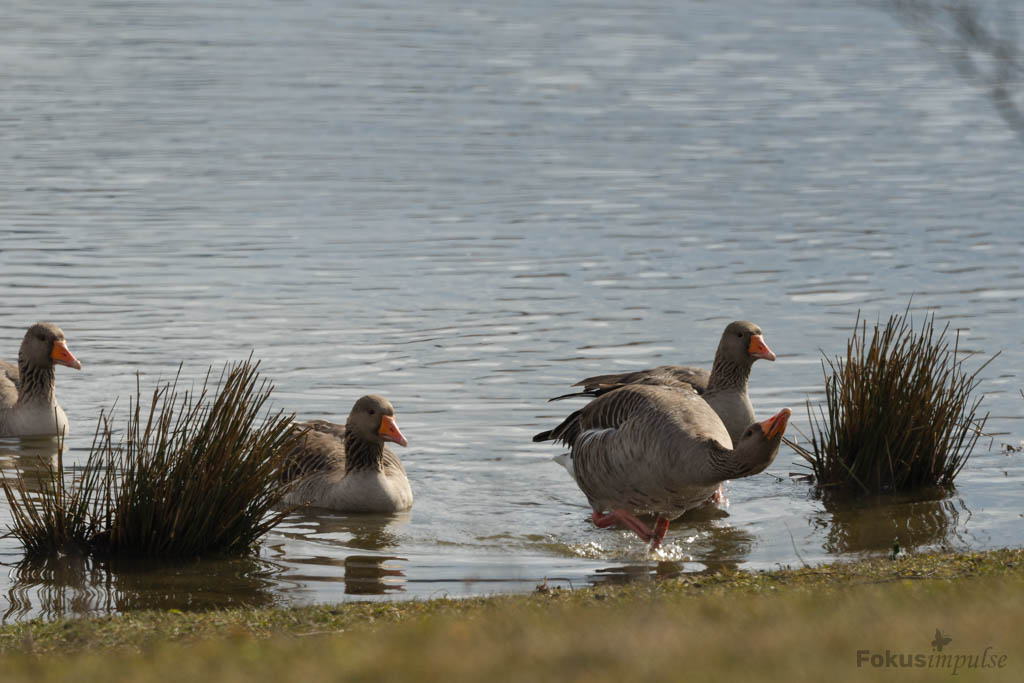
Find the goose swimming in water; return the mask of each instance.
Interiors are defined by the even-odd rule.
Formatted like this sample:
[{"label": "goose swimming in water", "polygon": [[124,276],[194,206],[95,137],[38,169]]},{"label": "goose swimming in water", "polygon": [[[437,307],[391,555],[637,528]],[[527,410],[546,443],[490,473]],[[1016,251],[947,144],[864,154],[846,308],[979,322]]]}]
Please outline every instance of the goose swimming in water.
[{"label": "goose swimming in water", "polygon": [[59,364],[79,370],[83,366],[68,348],[64,333],[59,327],[50,323],[39,322],[28,328],[19,349],[17,365],[0,361],[0,436],[39,436],[66,435],[68,431],[68,421],[65,412],[58,403],[55,396],[55,365]]},{"label": "goose swimming in water", "polygon": [[[768,467],[776,455],[791,412],[788,407],[766,421],[749,424],[734,445],[724,425],[714,410],[694,391],[655,385],[629,384],[603,394],[564,420],[558,427],[535,435],[534,442],[561,441],[570,447],[570,462],[564,462],[592,506],[595,526],[606,527],[619,522],[650,543],[652,550],[660,545],[671,520],[709,500],[724,480],[755,475]],[[636,514],[653,514],[657,516],[653,531]]]},{"label": "goose swimming in water", "polygon": [[412,506],[413,494],[404,468],[397,455],[384,445],[387,441],[406,447],[407,443],[394,418],[394,408],[384,397],[368,394],[356,401],[344,425],[318,420],[295,424],[295,429],[306,430],[290,454],[284,480],[292,485],[282,501],[287,504],[300,504],[346,512],[368,512],[385,513],[406,510]]}]

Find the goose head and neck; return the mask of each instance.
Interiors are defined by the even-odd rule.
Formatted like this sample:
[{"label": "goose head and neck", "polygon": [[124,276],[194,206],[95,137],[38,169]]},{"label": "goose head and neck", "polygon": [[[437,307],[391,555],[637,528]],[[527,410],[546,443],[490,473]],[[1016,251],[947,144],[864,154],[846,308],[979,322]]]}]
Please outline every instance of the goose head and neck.
[{"label": "goose head and neck", "polygon": [[364,469],[380,470],[384,455],[385,441],[405,446],[408,442],[399,429],[394,418],[394,409],[388,400],[378,395],[367,395],[359,399],[355,404],[347,419],[345,427],[345,468],[347,473]]},{"label": "goose head and neck", "polygon": [[82,365],[68,349],[64,333],[60,328],[53,324],[40,322],[33,325],[28,329],[20,347],[18,356],[19,386],[18,402],[22,404],[37,403],[49,405],[54,404],[55,363],[76,369],[81,369]]},{"label": "goose head and neck", "polygon": [[791,413],[790,408],[785,408],[767,420],[753,423],[745,430],[734,447],[729,457],[718,461],[718,465],[723,469],[724,479],[732,479],[750,476],[764,471],[775,459]]},{"label": "goose head and neck", "polygon": [[758,359],[775,360],[776,356],[766,344],[760,327],[750,321],[735,321],[726,326],[719,343],[708,383],[708,393],[714,393],[725,389],[738,388],[746,391],[752,364]]}]

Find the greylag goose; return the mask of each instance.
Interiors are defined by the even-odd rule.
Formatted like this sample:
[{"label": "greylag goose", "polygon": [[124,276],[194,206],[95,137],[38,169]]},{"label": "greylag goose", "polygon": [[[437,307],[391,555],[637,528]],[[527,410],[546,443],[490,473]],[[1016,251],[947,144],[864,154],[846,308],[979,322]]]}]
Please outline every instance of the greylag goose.
[{"label": "greylag goose", "polygon": [[409,509],[414,501],[405,470],[398,457],[383,444],[389,441],[406,447],[407,441],[397,426],[392,405],[382,396],[366,395],[356,401],[344,425],[318,420],[295,424],[295,429],[306,430],[290,454],[284,480],[292,484],[284,499],[285,504],[301,504],[347,512],[394,512]]},{"label": "greylag goose", "polygon": [[746,428],[754,421],[754,413],[748,394],[748,382],[752,364],[758,359],[775,360],[776,356],[766,344],[760,327],[750,321],[734,321],[726,327],[719,342],[711,372],[703,368],[667,365],[633,372],[601,375],[587,378],[573,385],[583,387],[583,391],[557,397],[553,400],[577,396],[599,396],[624,385],[641,384],[681,388],[687,392],[691,386],[712,407],[724,423],[733,442],[737,441]]},{"label": "greylag goose", "polygon": [[[569,446],[571,462],[564,462],[592,506],[595,526],[606,527],[619,522],[650,543],[652,550],[660,545],[671,520],[709,500],[724,480],[755,475],[769,466],[776,455],[791,412],[788,407],[767,420],[750,424],[733,443],[720,417],[695,392],[654,385],[628,385],[605,394],[569,416],[559,426],[536,435],[533,440],[563,442]],[[653,531],[634,515],[648,513],[657,515]]]},{"label": "greylag goose", "polygon": [[67,435],[68,423],[65,412],[55,400],[55,363],[81,370],[81,364],[68,349],[63,331],[54,324],[40,322],[29,327],[20,346],[17,365],[0,361],[0,436],[26,436]]}]

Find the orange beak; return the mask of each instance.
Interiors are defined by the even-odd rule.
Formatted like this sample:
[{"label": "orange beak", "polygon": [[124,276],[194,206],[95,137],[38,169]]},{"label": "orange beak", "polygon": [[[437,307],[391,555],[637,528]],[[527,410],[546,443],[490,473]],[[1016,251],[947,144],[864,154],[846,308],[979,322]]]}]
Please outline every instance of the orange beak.
[{"label": "orange beak", "polygon": [[790,408],[785,408],[774,416],[760,423],[759,423],[765,435],[766,439],[771,440],[778,436],[779,438],[784,432],[791,414]]},{"label": "orange beak", "polygon": [[399,429],[393,417],[386,415],[382,416],[378,433],[384,441],[388,441],[396,443],[404,447],[408,444],[407,440]]},{"label": "orange beak", "polygon": [[776,355],[766,344],[762,335],[752,335],[748,348],[748,352],[750,356],[756,359],[765,359],[771,361],[776,360]]},{"label": "orange beak", "polygon": [[64,340],[56,340],[53,345],[51,357],[54,363],[64,365],[80,371],[82,365],[69,350]]}]

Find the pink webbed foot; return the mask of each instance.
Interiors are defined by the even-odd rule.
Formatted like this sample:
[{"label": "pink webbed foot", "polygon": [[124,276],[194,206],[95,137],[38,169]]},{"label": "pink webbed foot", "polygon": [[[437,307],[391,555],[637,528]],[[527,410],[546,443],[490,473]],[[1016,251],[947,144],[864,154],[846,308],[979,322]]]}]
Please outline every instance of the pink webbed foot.
[{"label": "pink webbed foot", "polygon": [[654,538],[654,534],[649,527],[626,510],[620,509],[606,514],[594,511],[592,517],[595,526],[601,528],[605,528],[613,525],[617,523],[631,530],[639,536],[645,541],[650,541]]}]

